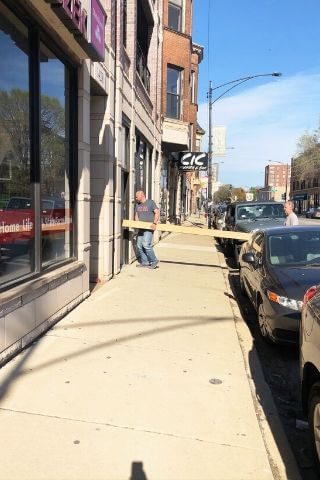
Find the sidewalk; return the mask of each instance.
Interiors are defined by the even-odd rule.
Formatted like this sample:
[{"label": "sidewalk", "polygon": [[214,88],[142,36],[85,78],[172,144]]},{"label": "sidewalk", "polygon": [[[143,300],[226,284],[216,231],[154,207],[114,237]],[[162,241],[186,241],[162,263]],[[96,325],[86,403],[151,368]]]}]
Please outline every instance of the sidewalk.
[{"label": "sidewalk", "polygon": [[0,479],[105,480],[121,479],[144,480],[269,480],[274,479],[265,445],[259,426],[246,370],[223,273],[212,239],[187,235],[171,234],[155,248],[161,261],[159,270],[139,269],[134,264],[125,268],[118,277],[101,287],[41,339],[0,370],[0,413],[1,425],[0,448],[1,452]]}]

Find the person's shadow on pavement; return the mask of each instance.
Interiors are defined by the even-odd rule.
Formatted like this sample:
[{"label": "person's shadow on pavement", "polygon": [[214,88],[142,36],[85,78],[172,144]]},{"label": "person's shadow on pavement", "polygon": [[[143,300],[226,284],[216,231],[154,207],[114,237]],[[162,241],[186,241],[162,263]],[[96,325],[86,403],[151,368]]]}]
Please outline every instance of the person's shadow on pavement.
[{"label": "person's shadow on pavement", "polygon": [[147,477],[143,469],[143,462],[132,462],[131,471],[131,475],[129,480],[147,480]]}]

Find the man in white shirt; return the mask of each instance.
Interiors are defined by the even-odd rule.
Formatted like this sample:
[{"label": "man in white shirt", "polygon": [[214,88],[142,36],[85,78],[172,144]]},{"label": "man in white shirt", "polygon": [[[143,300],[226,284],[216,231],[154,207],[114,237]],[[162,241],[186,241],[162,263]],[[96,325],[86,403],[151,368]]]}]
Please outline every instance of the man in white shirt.
[{"label": "man in white shirt", "polygon": [[287,226],[295,226],[299,224],[298,218],[296,214],[294,212],[294,202],[290,200],[288,201],[286,201],[284,205],[284,210],[287,217],[286,218],[284,225]]}]

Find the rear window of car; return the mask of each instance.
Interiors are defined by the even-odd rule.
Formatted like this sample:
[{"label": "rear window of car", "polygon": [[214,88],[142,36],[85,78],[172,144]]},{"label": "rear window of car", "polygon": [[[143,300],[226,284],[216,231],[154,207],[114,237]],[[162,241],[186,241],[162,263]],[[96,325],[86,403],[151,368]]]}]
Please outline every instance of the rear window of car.
[{"label": "rear window of car", "polygon": [[268,239],[268,248],[267,257],[272,266],[306,266],[311,264],[320,266],[320,231],[299,231],[301,232],[287,233],[274,235],[270,235]]},{"label": "rear window of car", "polygon": [[261,203],[263,204],[247,205],[245,204],[237,206],[237,216],[238,220],[253,220],[263,218],[284,218],[285,216],[282,204],[276,203],[265,204]]}]

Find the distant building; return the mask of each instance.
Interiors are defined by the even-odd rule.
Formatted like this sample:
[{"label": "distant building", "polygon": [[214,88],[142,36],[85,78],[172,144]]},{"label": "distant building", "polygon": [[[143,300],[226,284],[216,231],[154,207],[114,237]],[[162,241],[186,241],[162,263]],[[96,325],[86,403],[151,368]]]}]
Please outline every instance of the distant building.
[{"label": "distant building", "polygon": [[320,170],[319,166],[320,150],[320,145],[317,145],[307,152],[298,156],[291,161],[292,176],[291,181],[291,197],[295,204],[295,208],[296,212],[301,213],[312,207],[316,207],[320,206]]},{"label": "distant building", "polygon": [[273,200],[276,201],[282,201],[288,199],[290,195],[291,168],[289,164],[270,164],[265,167],[265,184],[263,188],[259,189],[258,194],[258,200],[261,201]]}]

